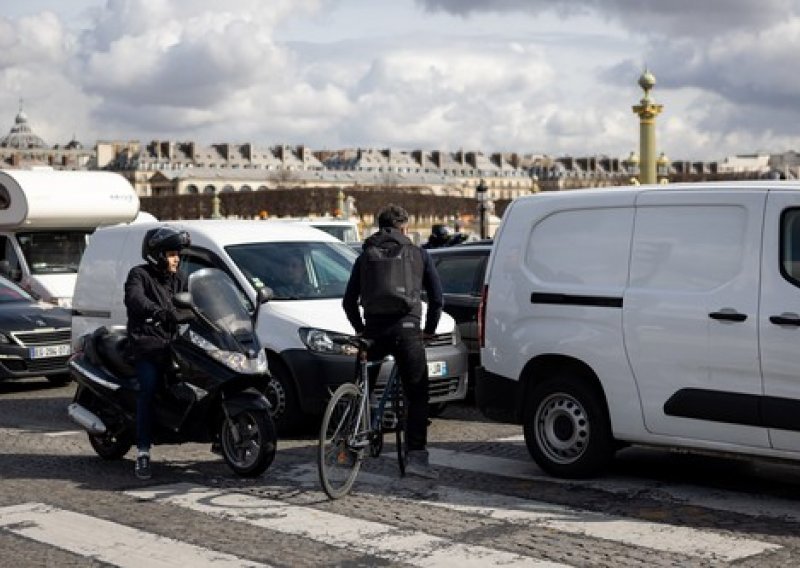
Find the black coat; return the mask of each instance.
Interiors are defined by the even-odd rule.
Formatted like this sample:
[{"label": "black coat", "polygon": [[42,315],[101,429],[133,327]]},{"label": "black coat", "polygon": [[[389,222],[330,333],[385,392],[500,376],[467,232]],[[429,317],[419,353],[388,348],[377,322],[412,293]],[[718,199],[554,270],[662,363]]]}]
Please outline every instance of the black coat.
[{"label": "black coat", "polygon": [[143,264],[130,269],[124,287],[124,298],[128,319],[127,328],[134,356],[156,358],[163,356],[174,332],[174,318],[169,318],[169,313],[176,313],[171,299],[176,293],[186,290],[186,279],[179,273],[171,274],[160,270],[148,264]]}]

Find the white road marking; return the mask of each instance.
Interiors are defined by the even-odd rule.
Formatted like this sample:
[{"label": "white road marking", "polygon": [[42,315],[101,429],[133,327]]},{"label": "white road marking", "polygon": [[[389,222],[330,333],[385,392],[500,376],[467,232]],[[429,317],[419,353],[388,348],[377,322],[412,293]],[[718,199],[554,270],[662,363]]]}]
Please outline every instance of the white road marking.
[{"label": "white road marking", "polygon": [[[749,538],[729,535],[711,531],[610,515],[538,501],[491,493],[463,490],[438,484],[425,492],[436,496],[436,500],[414,499],[414,504],[452,510],[536,528],[545,528],[665,552],[716,560],[733,561],[781,548],[782,546]],[[386,490],[387,484],[397,485],[397,478],[361,471],[355,486],[356,491],[369,488],[385,498],[408,503],[411,499],[390,495]],[[316,468],[310,465],[295,466],[283,477],[308,487],[316,485]],[[286,490],[286,486],[269,488],[277,491]]]},{"label": "white road marking", "polygon": [[766,495],[751,494],[704,487],[676,485],[630,478],[586,480],[566,480],[552,477],[542,473],[532,460],[527,461],[481,455],[436,448],[429,448],[430,462],[435,465],[517,479],[544,481],[552,483],[584,487],[627,496],[635,496],[644,492],[646,497],[667,502],[678,502],[720,511],[731,512],[752,517],[767,517],[800,523],[800,504],[787,499],[782,499]]},{"label": "white road marking", "polygon": [[81,430],[72,430],[68,431],[47,432],[43,435],[50,437],[57,437],[74,436],[78,435],[85,434],[85,431]]},{"label": "white road marking", "polygon": [[445,567],[456,566],[460,568],[498,566],[554,567],[563,565],[486,547],[460,543],[419,531],[402,529],[391,525],[349,517],[308,507],[293,505],[271,499],[184,483],[129,491],[125,493],[136,498],[167,503],[228,520],[247,523],[285,534],[290,534],[340,548],[351,550],[392,561],[427,567]]},{"label": "white road marking", "polygon": [[211,567],[261,567],[266,565],[248,561],[229,554],[218,552],[112,522],[38,503],[27,503],[0,508],[0,529],[83,556],[125,568],[139,568],[143,566],[150,568],[172,568],[176,566]]}]

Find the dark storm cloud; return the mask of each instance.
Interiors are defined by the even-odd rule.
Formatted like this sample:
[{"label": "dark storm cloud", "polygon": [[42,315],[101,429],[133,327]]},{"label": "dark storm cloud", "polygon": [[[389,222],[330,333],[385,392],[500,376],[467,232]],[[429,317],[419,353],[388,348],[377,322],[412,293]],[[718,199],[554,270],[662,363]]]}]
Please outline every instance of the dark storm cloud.
[{"label": "dark storm cloud", "polygon": [[482,13],[516,11],[536,14],[548,12],[564,17],[590,13],[599,17],[618,21],[631,31],[644,34],[691,35],[700,35],[734,29],[762,29],[785,19],[789,14],[796,13],[800,4],[797,0],[761,0],[757,2],[750,0],[416,0],[428,11],[442,11],[453,15],[478,16]]}]

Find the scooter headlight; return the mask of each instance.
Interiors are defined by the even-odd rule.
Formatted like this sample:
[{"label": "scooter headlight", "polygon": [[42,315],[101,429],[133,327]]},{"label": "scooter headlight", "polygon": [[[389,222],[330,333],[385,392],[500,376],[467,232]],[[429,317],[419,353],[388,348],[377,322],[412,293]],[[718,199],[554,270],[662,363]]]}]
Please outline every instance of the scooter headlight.
[{"label": "scooter headlight", "polygon": [[227,367],[239,373],[246,374],[254,374],[263,373],[268,370],[266,353],[260,349],[256,358],[250,358],[245,353],[221,350],[200,335],[191,330],[189,332],[189,338],[192,343],[202,349],[213,358]]}]

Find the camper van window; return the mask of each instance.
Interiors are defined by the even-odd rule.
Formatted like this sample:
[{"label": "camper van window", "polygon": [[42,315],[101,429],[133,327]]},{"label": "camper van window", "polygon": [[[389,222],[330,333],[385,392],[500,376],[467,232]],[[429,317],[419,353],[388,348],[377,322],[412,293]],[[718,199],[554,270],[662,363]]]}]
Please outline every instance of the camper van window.
[{"label": "camper van window", "polygon": [[77,272],[78,266],[86,246],[90,230],[74,230],[66,231],[60,230],[58,231],[42,231],[18,233],[17,238],[23,255],[32,274],[65,274]]}]

